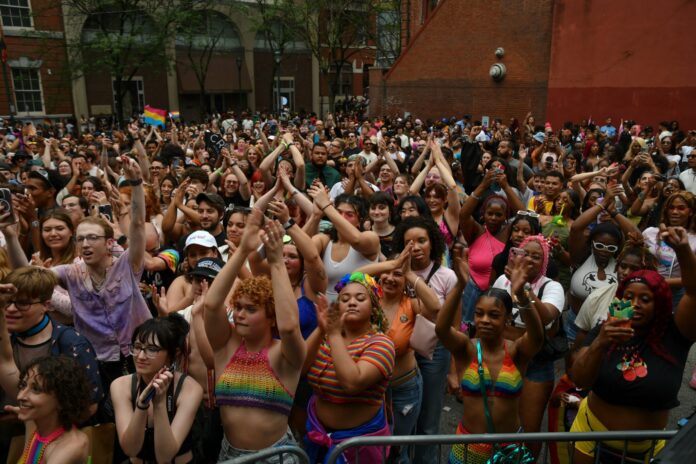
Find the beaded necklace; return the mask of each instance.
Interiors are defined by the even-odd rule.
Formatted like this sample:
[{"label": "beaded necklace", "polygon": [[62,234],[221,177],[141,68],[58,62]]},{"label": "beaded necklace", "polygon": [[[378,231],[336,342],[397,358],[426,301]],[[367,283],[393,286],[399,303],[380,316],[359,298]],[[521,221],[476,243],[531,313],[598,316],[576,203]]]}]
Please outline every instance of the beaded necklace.
[{"label": "beaded necklace", "polygon": [[65,433],[65,428],[61,426],[60,428],[45,437],[39,435],[38,431],[34,431],[32,438],[25,448],[24,452],[18,464],[39,464],[43,462],[43,456],[48,445],[57,439]]}]

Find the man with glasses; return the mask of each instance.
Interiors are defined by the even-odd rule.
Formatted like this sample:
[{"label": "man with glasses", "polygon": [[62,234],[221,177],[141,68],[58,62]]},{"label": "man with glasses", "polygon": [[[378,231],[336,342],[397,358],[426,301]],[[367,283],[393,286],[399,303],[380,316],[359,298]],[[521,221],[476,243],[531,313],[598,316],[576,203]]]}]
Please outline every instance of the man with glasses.
[{"label": "man with glasses", "polygon": [[[100,217],[87,217],[80,222],[75,233],[76,247],[82,262],[50,268],[58,278],[60,285],[68,290],[72,298],[75,327],[91,342],[96,352],[104,389],[107,393],[111,382],[116,378],[134,370],[133,361],[128,349],[134,329],[151,316],[144,299],[139,290],[138,286],[143,270],[145,247],[145,205],[142,176],[139,165],[135,160],[122,155],[126,184],[132,188],[131,219],[128,234],[128,249],[118,258],[113,257],[111,250],[114,244],[114,229]],[[25,253],[19,243],[14,225],[15,220],[7,211],[0,211],[0,230],[5,234],[11,263],[15,268],[28,265]]]},{"label": "man with glasses", "polygon": [[352,155],[357,155],[362,151],[357,142],[358,141],[357,136],[354,132],[347,133],[347,144],[344,149],[343,153],[345,157],[349,157]]},{"label": "man with glasses", "polygon": [[376,148],[375,146],[377,142],[376,137],[371,137],[363,139],[363,150],[358,154],[361,158],[365,159],[367,166],[378,158],[377,154],[372,150]]},{"label": "man with glasses", "polygon": [[13,271],[5,277],[0,285],[0,334],[10,333],[10,337],[0,336],[0,371],[3,377],[0,381],[0,386],[7,393],[9,401],[14,402],[17,393],[16,388],[19,378],[19,372],[34,360],[44,356],[54,356],[63,355],[74,359],[84,368],[91,385],[91,400],[90,415],[94,414],[104,395],[95,352],[88,340],[73,328],[59,324],[50,317],[50,303],[57,280],[52,272],[41,267],[26,266]]},{"label": "man with glasses", "polygon": [[[679,178],[684,184],[686,190],[696,195],[696,149],[692,149],[686,156],[688,169],[680,173]],[[692,132],[696,132],[696,131],[689,131]],[[690,137],[692,136],[690,133]]]}]

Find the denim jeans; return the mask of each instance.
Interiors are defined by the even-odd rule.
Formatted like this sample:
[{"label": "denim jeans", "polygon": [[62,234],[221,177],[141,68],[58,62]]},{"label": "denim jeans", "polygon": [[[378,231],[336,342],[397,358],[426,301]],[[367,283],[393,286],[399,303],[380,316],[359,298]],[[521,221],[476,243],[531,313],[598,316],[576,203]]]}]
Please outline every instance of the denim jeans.
[{"label": "denim jeans", "polygon": [[[433,359],[429,360],[417,354],[416,357],[423,381],[423,398],[416,428],[416,435],[434,435],[439,433],[440,417],[444,398],[446,381],[450,363],[450,354],[439,341],[433,355]],[[434,445],[416,446],[414,457],[414,462],[418,464],[429,464],[438,462],[438,447]]]},{"label": "denim jeans", "polygon": [[[423,379],[419,370],[416,367],[416,376],[405,383],[394,388],[389,387],[388,394],[391,399],[393,415],[393,436],[408,436],[414,434],[416,427],[416,423],[420,413],[423,389]],[[409,447],[403,445],[400,449],[398,458],[389,461],[400,464],[406,464],[410,463],[409,452]],[[393,447],[392,454],[396,451]]]}]

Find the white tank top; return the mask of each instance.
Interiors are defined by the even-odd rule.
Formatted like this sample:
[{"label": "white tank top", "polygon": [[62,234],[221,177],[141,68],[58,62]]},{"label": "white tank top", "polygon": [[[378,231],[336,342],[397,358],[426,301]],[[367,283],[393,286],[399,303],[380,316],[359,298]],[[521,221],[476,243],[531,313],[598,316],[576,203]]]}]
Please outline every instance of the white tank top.
[{"label": "white tank top", "polygon": [[327,298],[330,302],[334,302],[337,298],[337,293],[334,288],[338,281],[345,275],[353,272],[363,266],[376,262],[376,260],[370,260],[350,246],[348,253],[342,261],[338,262],[333,260],[331,256],[332,252],[333,241],[329,240],[323,255],[323,261],[328,280],[328,285],[326,293]]}]

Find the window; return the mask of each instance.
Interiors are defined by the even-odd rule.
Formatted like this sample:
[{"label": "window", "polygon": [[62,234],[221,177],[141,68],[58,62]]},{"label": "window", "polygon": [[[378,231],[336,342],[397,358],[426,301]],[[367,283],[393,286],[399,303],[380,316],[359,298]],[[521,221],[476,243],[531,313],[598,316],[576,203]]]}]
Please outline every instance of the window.
[{"label": "window", "polygon": [[20,68],[12,68],[12,76],[17,108],[18,113],[44,113],[40,76],[38,69]]},{"label": "window", "polygon": [[[124,92],[122,103],[123,107],[123,114],[125,117],[136,116],[144,111],[144,103],[145,99],[144,94],[144,85],[142,77],[136,76],[129,81],[122,81],[121,86],[122,84]],[[114,109],[116,108],[117,92],[117,85],[116,80],[112,78],[112,88]]]},{"label": "window", "polygon": [[[294,107],[295,91],[295,81],[294,77],[285,77],[281,76],[279,79],[280,89],[280,94],[282,106],[290,109],[291,111]],[[273,107],[277,106],[278,92],[278,80],[274,78],[274,100]]]},{"label": "window", "polygon": [[28,28],[32,27],[31,8],[30,10],[29,0],[0,0],[0,15],[2,18],[2,25],[5,27],[23,27]]}]

